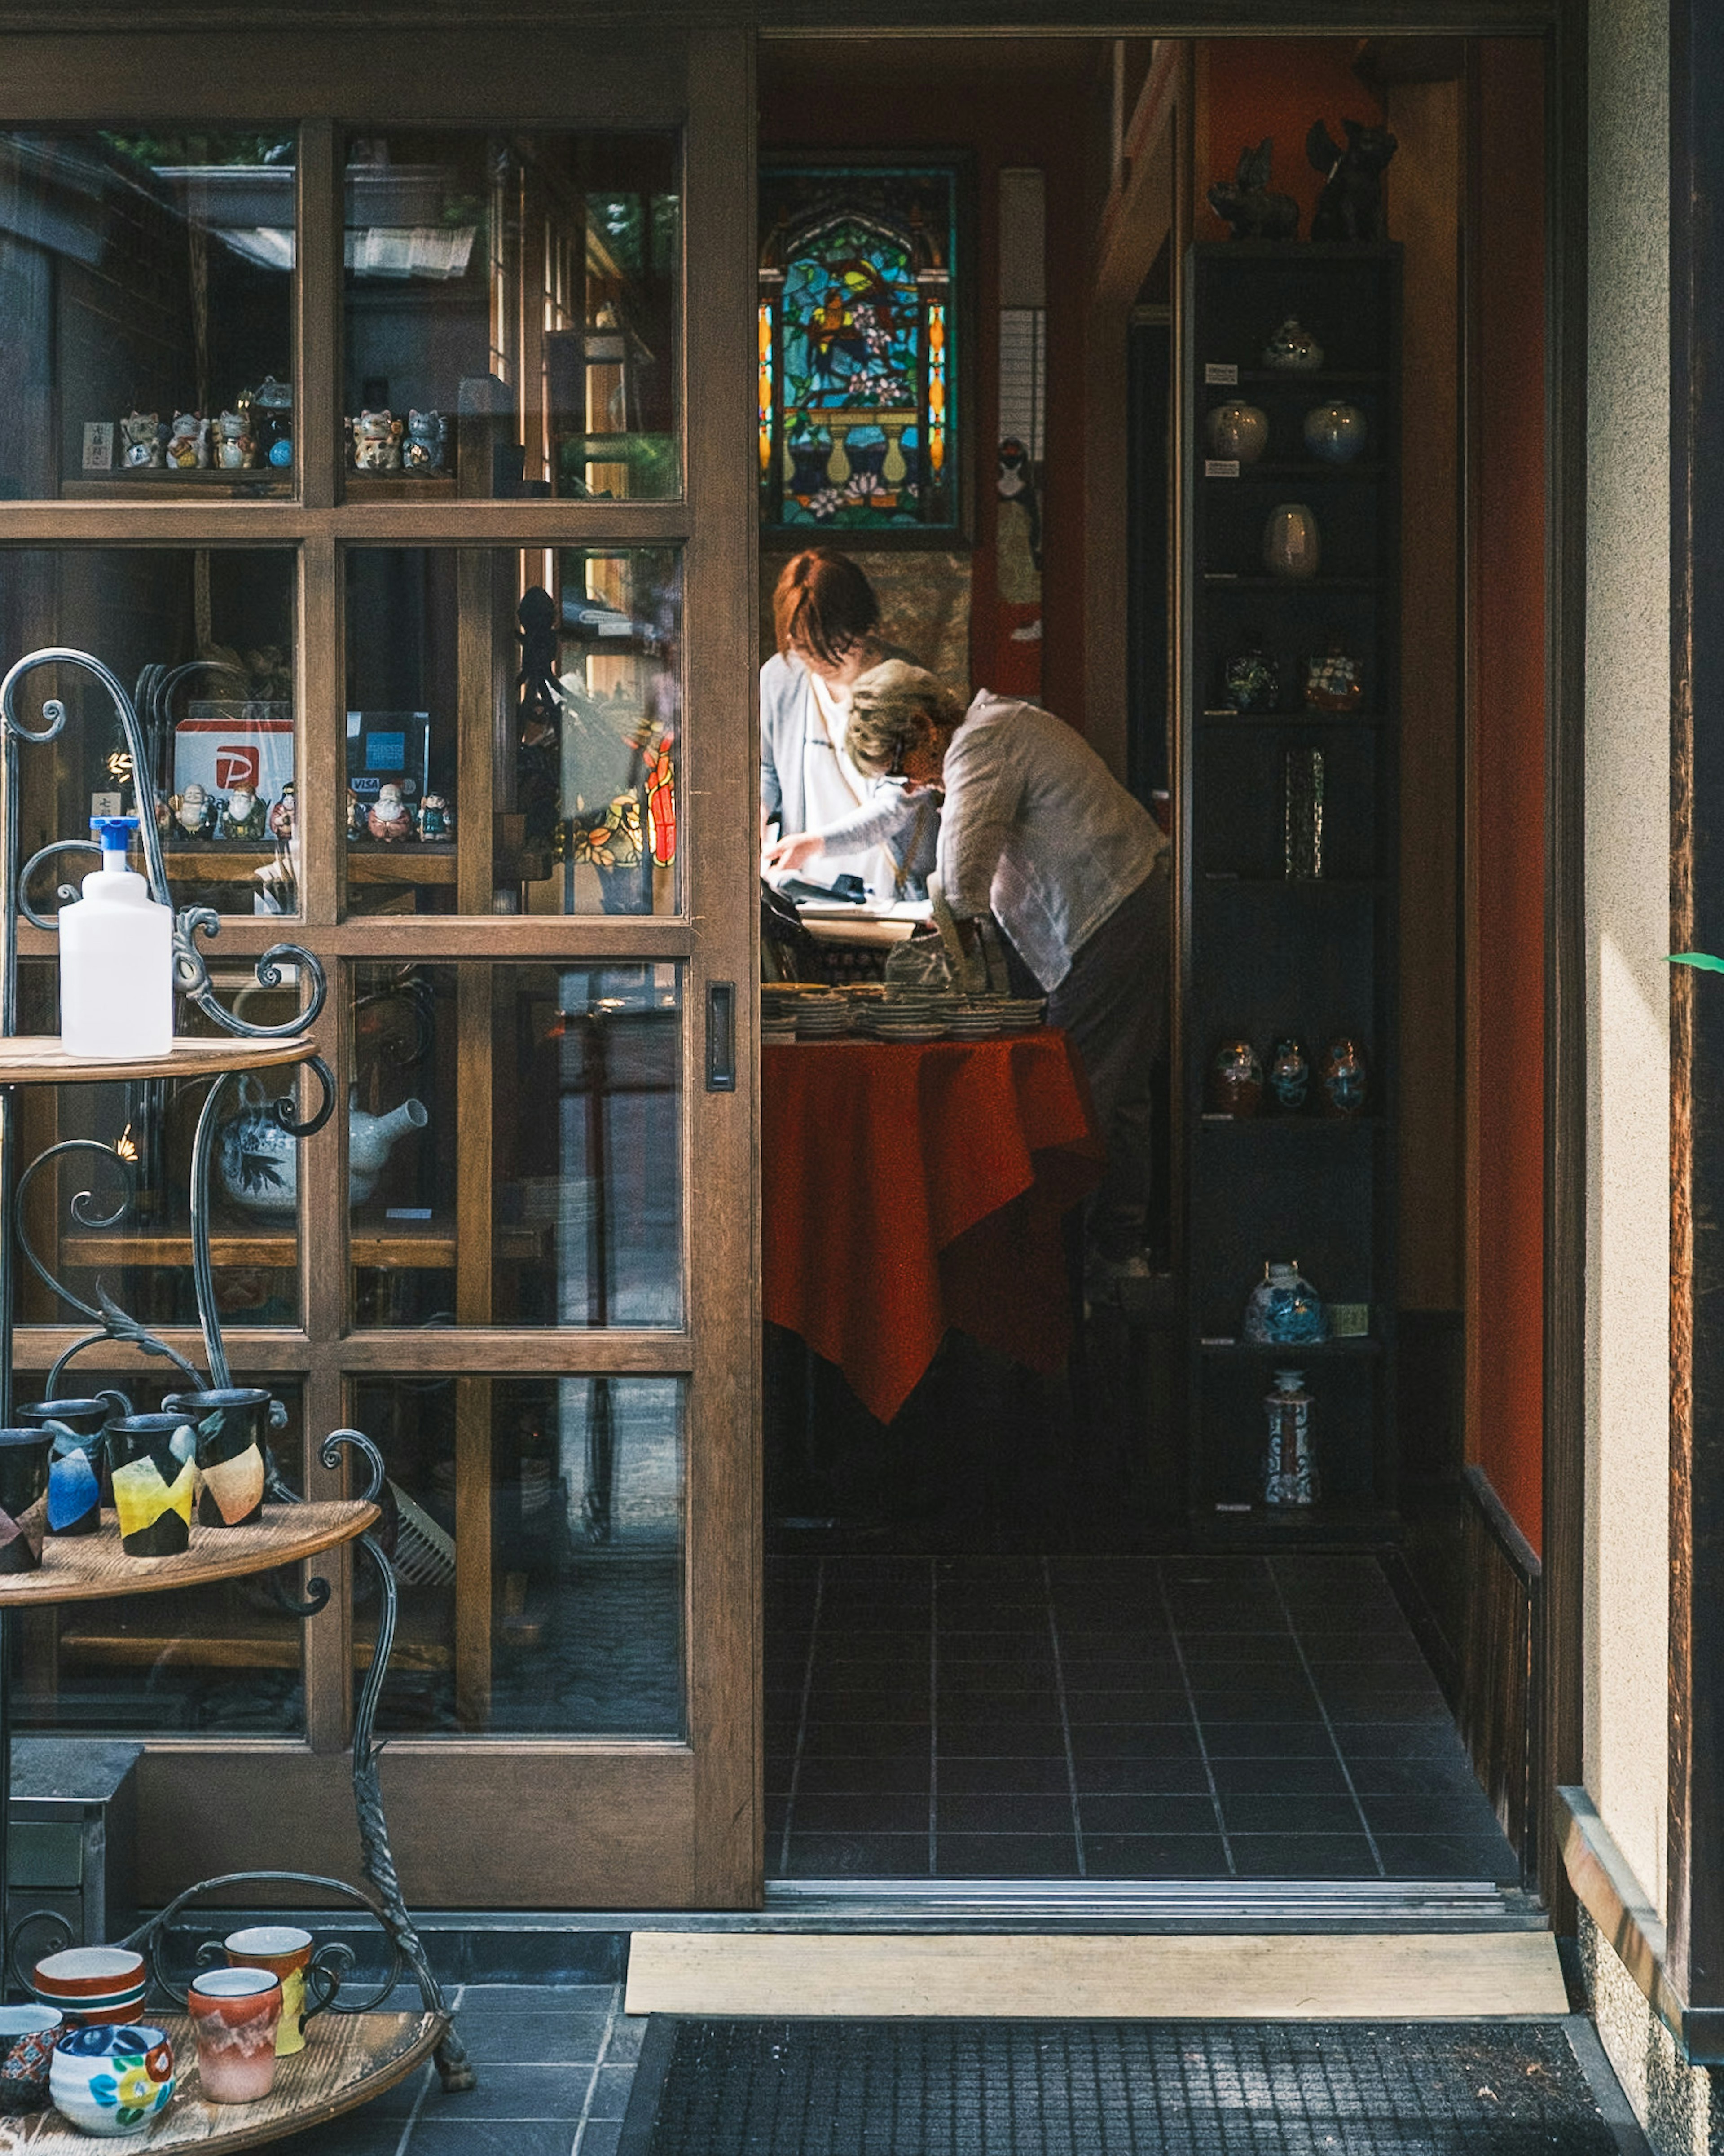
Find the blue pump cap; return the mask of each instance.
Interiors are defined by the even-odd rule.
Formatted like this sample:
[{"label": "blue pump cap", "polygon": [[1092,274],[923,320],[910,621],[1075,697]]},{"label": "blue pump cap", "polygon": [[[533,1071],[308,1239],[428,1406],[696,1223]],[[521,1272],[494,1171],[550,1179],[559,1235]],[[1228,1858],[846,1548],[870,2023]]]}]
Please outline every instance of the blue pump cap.
[{"label": "blue pump cap", "polygon": [[123,864],[131,834],[140,829],[140,819],[136,815],[95,817],[90,819],[90,829],[97,836],[105,864],[111,855],[118,854]]}]

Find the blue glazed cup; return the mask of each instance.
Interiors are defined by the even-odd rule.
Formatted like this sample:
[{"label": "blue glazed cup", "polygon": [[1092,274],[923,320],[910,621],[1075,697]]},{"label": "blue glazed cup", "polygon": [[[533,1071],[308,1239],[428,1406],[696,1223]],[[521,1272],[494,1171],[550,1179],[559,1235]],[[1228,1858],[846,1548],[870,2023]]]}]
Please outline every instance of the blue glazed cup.
[{"label": "blue glazed cup", "polygon": [[110,1390],[91,1397],[41,1401],[18,1409],[19,1423],[46,1428],[53,1437],[48,1491],[47,1526],[49,1535],[89,1535],[100,1530],[107,1427],[112,1420],[131,1414],[131,1403],[119,1392]]}]

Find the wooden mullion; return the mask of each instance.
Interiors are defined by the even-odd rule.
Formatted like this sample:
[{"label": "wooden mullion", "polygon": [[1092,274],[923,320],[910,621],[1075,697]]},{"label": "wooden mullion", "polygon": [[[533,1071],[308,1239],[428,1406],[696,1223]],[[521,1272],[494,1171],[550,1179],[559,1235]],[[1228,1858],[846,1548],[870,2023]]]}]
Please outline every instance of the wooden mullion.
[{"label": "wooden mullion", "polygon": [[[496,877],[493,770],[495,735],[499,726],[497,644],[500,621],[500,565],[490,552],[475,549],[460,553],[456,564],[457,619],[457,785],[456,863],[458,910],[462,915],[491,916]],[[488,955],[497,949],[497,928],[485,940]],[[505,937],[512,923],[509,916],[495,916]]]},{"label": "wooden mullion", "polygon": [[345,837],[345,701],[341,556],[327,536],[320,536],[300,550],[296,810],[301,929],[296,938],[313,948],[311,932],[332,927],[339,918],[341,867]]},{"label": "wooden mullion", "polygon": [[297,316],[295,439],[301,502],[309,509],[327,509],[338,499],[342,461],[339,434],[343,262],[343,192],[336,126],[327,118],[302,123],[299,147],[295,292]]}]

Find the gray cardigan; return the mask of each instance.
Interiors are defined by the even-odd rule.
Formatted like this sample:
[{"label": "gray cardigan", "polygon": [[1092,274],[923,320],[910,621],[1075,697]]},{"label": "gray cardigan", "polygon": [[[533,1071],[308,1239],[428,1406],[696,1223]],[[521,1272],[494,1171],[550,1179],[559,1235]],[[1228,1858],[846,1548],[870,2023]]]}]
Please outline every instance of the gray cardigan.
[{"label": "gray cardigan", "polygon": [[[761,756],[761,800],[767,821],[777,821],[782,836],[796,835],[808,829],[803,756],[813,711],[810,674],[798,659],[775,654],[762,667],[760,677]],[[926,878],[936,865],[939,819],[937,798],[926,791],[910,797],[897,787],[882,782],[855,811],[821,831],[834,851],[859,850],[877,844],[886,844],[908,880],[910,896],[925,896]],[[908,654],[887,647],[882,657],[908,658]]]}]

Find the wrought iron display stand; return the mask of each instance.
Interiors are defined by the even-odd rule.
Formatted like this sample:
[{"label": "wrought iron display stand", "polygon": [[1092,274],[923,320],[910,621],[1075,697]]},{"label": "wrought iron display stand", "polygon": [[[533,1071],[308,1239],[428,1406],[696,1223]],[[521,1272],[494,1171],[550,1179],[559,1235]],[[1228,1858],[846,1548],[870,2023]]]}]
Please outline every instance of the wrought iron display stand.
[{"label": "wrought iron display stand", "polygon": [[[30,903],[30,877],[51,858],[96,850],[89,839],[58,842],[18,862],[18,748],[53,742],[66,722],[61,701],[44,701],[39,726],[27,725],[18,710],[25,679],[47,666],[82,670],[107,693],[130,757],[151,895],[170,905],[150,752],[132,700],[107,667],[82,651],[46,648],[17,662],[0,685],[0,1424],[11,1426],[16,1261],[20,1255],[60,1300],[93,1322],[53,1366],[46,1391],[53,1398],[68,1365],[87,1350],[113,1341],[167,1360],[198,1389],[232,1383],[217,1310],[210,1245],[210,1173],[223,1104],[233,1077],[251,1069],[301,1065],[317,1080],[321,1100],[308,1117],[282,1100],[270,1110],[291,1137],[306,1138],[327,1122],[336,1099],[333,1076],[304,1033],[323,1007],[327,986],[317,959],[298,946],[280,942],[256,961],[256,980],[266,989],[300,983],[302,1008],[288,1024],[259,1027],[219,1003],[197,939],[218,934],[220,917],[209,907],[185,908],[177,917],[173,951],[177,993],[230,1038],[182,1038],[161,1064],[85,1062],[65,1056],[57,1039],[17,1034],[18,916],[50,931],[56,922]],[[471,2089],[475,2081],[400,1891],[381,1798],[376,1717],[398,1616],[396,1576],[377,1528],[386,1486],[382,1457],[362,1432],[341,1429],[326,1439],[319,1455],[328,1470],[357,1453],[368,1476],[363,1497],[338,1504],[302,1504],[269,1463],[263,1525],[198,1533],[182,1558],[120,1561],[112,1535],[49,1540],[41,1570],[0,1578],[0,1990],[13,1981],[21,1933],[31,1927],[47,1946],[70,1940],[62,1918],[42,1912],[13,1920],[7,1893],[10,1788],[12,1610],[272,1570],[355,1537],[377,1573],[381,1606],[373,1654],[356,1706],[351,1774],[366,1890],[340,1880],[290,1871],[240,1871],[204,1881],[182,1894],[126,1942],[146,1955],[156,1988],[184,2006],[162,1963],[175,1921],[198,1897],[249,1887],[297,1887],[369,1912],[387,1940],[391,1964],[382,1981],[359,2002],[336,1998],[332,2011],[354,2018],[337,2041],[313,2036],[305,2052],[281,2062],[274,2093],[256,2105],[211,2107],[187,2091],[177,2095],[151,2139],[151,2148],[250,2147],[336,2115],[395,2082],[432,2052],[445,2090]],[[18,1091],[21,1086],[175,1076],[212,1079],[192,1142],[189,1198],[193,1283],[208,1375],[124,1312],[98,1283],[95,1306],[70,1292],[29,1245],[22,1201],[37,1170],[72,1153],[97,1155],[117,1180],[119,1204],[103,1214],[89,1191],[74,1198],[72,1216],[84,1228],[112,1228],[123,1220],[135,1190],[130,1163],[116,1147],[84,1137],[62,1141],[18,1169]],[[328,1993],[353,1966],[352,1949],[333,1942],[317,1951],[308,1974],[314,1994]],[[417,2016],[377,2011],[407,1969],[417,1981],[424,2010]],[[330,1601],[328,1582],[314,1577],[290,1614],[310,1619]],[[139,690],[162,709],[175,679],[151,669]],[[32,2123],[28,2147],[47,2150],[58,2143],[53,2114]],[[192,2049],[185,2026],[173,2019],[184,2072]]]}]

